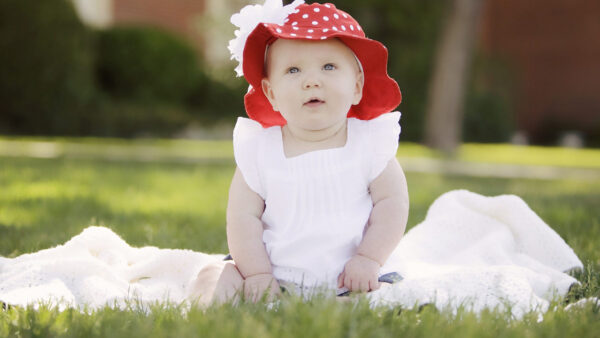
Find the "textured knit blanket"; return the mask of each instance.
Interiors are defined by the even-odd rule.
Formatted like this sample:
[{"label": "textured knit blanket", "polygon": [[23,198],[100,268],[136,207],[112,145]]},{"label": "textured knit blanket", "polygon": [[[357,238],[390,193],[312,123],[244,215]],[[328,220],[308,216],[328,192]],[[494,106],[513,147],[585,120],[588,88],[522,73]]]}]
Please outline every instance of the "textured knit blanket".
[{"label": "textured knit blanket", "polygon": [[[566,293],[571,285],[578,282],[566,272],[582,268],[582,263],[565,241],[531,210],[523,200],[513,195],[487,197],[463,190],[444,193],[431,206],[424,221],[408,232],[390,258],[391,266],[404,277],[402,281],[369,294],[372,306],[398,306],[411,307],[430,303],[441,309],[463,307],[476,311],[486,308],[510,309],[516,317],[530,311],[546,311],[551,300]],[[223,255],[211,255],[187,250],[131,247],[111,230],[103,227],[89,227],[63,245],[14,258],[0,258],[0,301],[15,305],[27,305],[41,302],[66,306],[97,308],[107,304],[121,306],[132,300],[139,303],[169,301],[178,303],[186,301],[196,275],[206,263],[222,260]]]}]

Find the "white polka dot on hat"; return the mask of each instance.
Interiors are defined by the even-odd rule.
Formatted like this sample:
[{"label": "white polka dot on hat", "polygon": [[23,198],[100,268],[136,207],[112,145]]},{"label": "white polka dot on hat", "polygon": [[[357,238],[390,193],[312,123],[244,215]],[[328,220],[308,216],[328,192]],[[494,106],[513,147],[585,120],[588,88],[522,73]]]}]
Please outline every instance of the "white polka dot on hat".
[{"label": "white polka dot on hat", "polygon": [[322,33],[319,39],[325,39],[342,34],[347,34],[362,37],[366,36],[361,31],[357,22],[349,15],[338,9],[332,4],[322,4],[314,3],[310,5],[301,5],[286,18],[280,29],[275,30],[279,38],[314,39],[314,30],[319,28]]}]

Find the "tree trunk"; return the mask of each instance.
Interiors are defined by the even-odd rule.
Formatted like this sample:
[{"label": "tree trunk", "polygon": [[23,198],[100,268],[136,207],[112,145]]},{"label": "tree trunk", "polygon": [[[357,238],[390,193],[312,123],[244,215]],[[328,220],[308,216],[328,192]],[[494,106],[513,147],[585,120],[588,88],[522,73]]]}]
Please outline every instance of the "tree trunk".
[{"label": "tree trunk", "polygon": [[453,0],[449,9],[444,29],[440,38],[436,55],[432,80],[429,91],[425,123],[425,141],[427,145],[449,154],[453,153],[461,142],[463,113],[463,103],[465,96],[465,87],[468,76],[475,36],[483,6],[484,0]]}]

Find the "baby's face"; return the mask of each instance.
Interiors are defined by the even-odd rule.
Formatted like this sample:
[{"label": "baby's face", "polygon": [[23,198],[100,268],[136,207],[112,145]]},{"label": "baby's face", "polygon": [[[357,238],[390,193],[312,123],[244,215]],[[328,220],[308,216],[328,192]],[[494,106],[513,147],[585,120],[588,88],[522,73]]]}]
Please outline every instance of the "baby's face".
[{"label": "baby's face", "polygon": [[352,52],[347,46],[337,39],[332,39],[317,41],[278,39],[268,49],[266,64],[267,75],[262,82],[263,91],[275,110],[280,112],[290,127],[301,128],[305,130],[320,130],[334,126],[345,120],[351,105],[359,103],[362,97],[363,75]]}]

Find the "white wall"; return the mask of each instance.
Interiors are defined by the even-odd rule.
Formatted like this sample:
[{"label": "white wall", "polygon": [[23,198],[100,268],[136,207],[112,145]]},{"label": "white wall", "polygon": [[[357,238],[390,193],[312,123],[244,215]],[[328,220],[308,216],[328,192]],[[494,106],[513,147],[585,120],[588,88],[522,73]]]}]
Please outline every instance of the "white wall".
[{"label": "white wall", "polygon": [[104,28],[110,25],[113,20],[113,11],[112,0],[72,0],[79,15],[83,22],[92,27],[99,28]]}]

